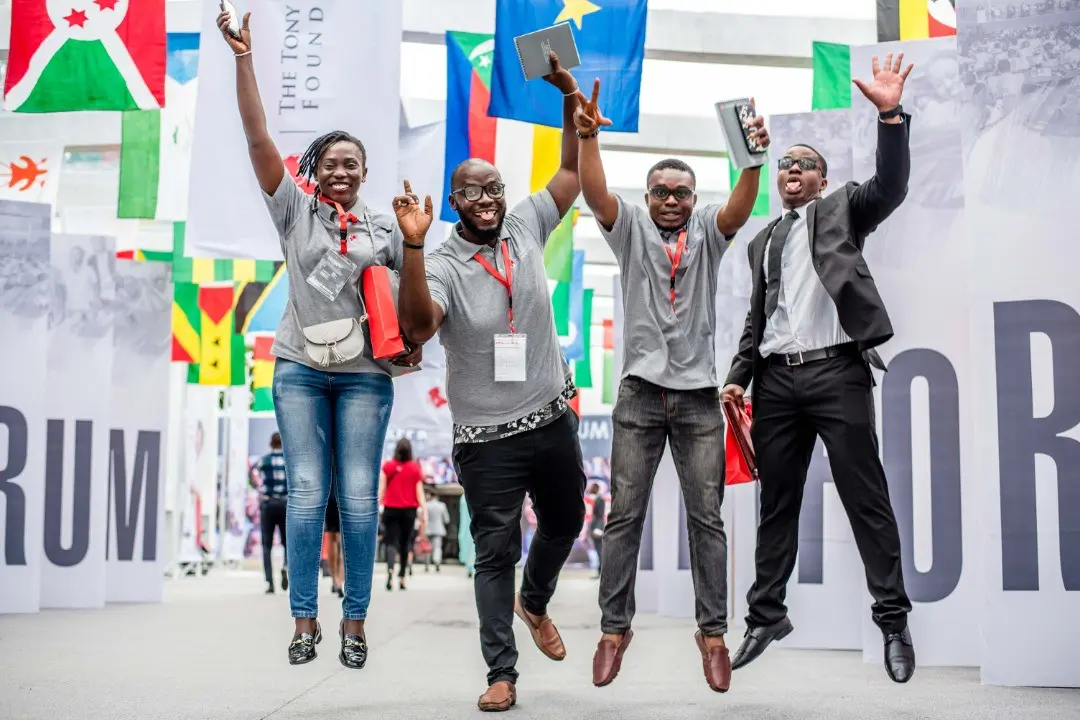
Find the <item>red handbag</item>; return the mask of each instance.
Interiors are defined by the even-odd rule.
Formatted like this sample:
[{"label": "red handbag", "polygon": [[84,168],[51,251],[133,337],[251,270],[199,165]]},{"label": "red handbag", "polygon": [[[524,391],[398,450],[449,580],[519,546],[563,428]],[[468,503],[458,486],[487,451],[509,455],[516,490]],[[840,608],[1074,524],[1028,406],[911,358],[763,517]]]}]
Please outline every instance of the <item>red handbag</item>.
[{"label": "red handbag", "polygon": [[733,404],[724,401],[723,409],[727,422],[725,437],[725,456],[726,460],[725,485],[731,485],[752,482],[758,479],[758,476],[753,447],[750,439],[750,430],[752,415],[751,403],[745,402],[745,411],[741,411]]},{"label": "red handbag", "polygon": [[374,265],[365,269],[362,274],[362,291],[367,315],[373,358],[378,359],[387,359],[395,357],[403,353],[405,349],[398,320],[390,269],[384,266]]}]

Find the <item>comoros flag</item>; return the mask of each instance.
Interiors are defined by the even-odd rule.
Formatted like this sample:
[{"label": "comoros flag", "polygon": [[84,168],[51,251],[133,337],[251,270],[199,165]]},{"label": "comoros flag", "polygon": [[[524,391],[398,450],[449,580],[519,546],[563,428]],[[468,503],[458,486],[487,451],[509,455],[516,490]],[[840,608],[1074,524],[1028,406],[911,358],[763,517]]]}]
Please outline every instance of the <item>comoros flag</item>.
[{"label": "comoros flag", "polygon": [[39,113],[90,110],[125,110],[158,108],[164,105],[166,65],[165,0],[12,0],[11,39],[5,88],[5,108],[16,112]]}]

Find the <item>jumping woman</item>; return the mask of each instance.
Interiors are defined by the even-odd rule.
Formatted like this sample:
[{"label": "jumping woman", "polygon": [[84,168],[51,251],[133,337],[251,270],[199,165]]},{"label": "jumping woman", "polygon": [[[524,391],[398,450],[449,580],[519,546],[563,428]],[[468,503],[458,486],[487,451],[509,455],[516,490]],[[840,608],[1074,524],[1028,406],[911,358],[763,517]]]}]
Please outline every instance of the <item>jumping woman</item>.
[{"label": "jumping woman", "polygon": [[[360,273],[370,265],[384,265],[398,270],[402,264],[402,236],[391,216],[371,211],[357,196],[367,172],[364,144],[345,132],[335,131],[315,140],[301,158],[298,175],[316,184],[314,196],[305,194],[287,172],[268,130],[253,66],[249,13],[244,16],[239,39],[228,32],[229,14],[222,12],[217,23],[236,58],[237,100],[253,167],[279,237],[289,277],[289,302],[277,331],[272,353],[277,357],[273,383],[274,404],[285,457],[289,497],[286,520],[290,577],[290,606],[296,629],[287,651],[291,665],[312,662],[323,633],[317,619],[318,579],[324,518],[333,475],[336,479],[345,572],[340,662],[348,668],[361,669],[369,656],[364,627],[371,593],[377,526],[377,491],[382,448],[393,401],[389,362],[373,360],[364,328],[366,317],[359,291]],[[392,362],[413,367],[421,356],[419,347]]]}]

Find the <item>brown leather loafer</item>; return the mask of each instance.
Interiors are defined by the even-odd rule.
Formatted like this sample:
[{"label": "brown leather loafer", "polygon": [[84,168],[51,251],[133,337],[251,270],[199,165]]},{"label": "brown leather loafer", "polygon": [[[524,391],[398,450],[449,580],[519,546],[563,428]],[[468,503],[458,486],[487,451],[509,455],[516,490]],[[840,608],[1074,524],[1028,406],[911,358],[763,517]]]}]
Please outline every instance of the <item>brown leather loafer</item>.
[{"label": "brown leather loafer", "polygon": [[514,684],[508,681],[498,681],[490,686],[484,694],[478,698],[478,708],[485,712],[498,712],[507,711],[516,704],[516,689]]},{"label": "brown leather loafer", "polygon": [[566,650],[560,635],[554,624],[549,618],[544,618],[538,625],[534,620],[525,610],[521,602],[519,594],[515,598],[515,613],[526,625],[529,629],[535,644],[545,656],[553,660],[560,661],[566,657]]},{"label": "brown leather loafer", "polygon": [[695,635],[695,639],[702,656],[703,669],[706,681],[713,691],[723,693],[729,691],[732,668],[728,649],[722,646],[709,648],[706,644],[703,634],[699,631]]},{"label": "brown leather loafer", "polygon": [[619,673],[623,656],[633,637],[633,631],[628,629],[619,643],[605,638],[599,642],[593,660],[593,684],[597,687],[603,687],[611,683]]}]

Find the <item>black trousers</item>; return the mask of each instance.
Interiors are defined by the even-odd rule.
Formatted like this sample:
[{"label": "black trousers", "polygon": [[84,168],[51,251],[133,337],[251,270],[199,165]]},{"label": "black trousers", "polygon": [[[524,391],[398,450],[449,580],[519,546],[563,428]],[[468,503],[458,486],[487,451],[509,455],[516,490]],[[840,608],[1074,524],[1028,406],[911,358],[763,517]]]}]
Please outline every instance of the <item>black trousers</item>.
[{"label": "black trousers", "polygon": [[388,571],[392,576],[395,563],[395,555],[399,558],[400,569],[399,577],[404,578],[406,574],[408,559],[417,513],[417,508],[385,508],[383,512],[383,520],[385,529],[384,542]]},{"label": "black trousers", "polygon": [[760,478],[760,510],[756,554],[756,579],[748,594],[748,627],[770,625],[786,616],[786,585],[795,567],[799,517],[807,471],[818,435],[828,452],[834,485],[851,524],[856,544],[862,559],[871,596],[873,620],[885,633],[905,629],[911,605],[903,584],[900,539],[879,454],[870,368],[859,356],[843,356],[791,367],[770,364],[754,382],[752,436]]},{"label": "black trousers", "polygon": [[516,565],[522,556],[521,514],[526,492],[531,496],[537,519],[537,529],[528,553],[520,593],[524,608],[535,615],[545,614],[560,572],[584,523],[584,502],[585,478],[578,435],[578,418],[568,409],[563,416],[546,426],[501,439],[480,443],[456,443],[453,452],[454,466],[463,487],[471,519],[471,529],[476,551],[474,581],[482,653],[488,666],[488,683],[517,680],[516,662],[518,657],[513,630]]},{"label": "black trousers", "polygon": [[283,499],[271,499],[263,502],[260,509],[260,520],[264,570],[267,583],[273,583],[271,555],[275,527],[279,531],[287,565],[287,546],[286,523],[287,501]]}]

